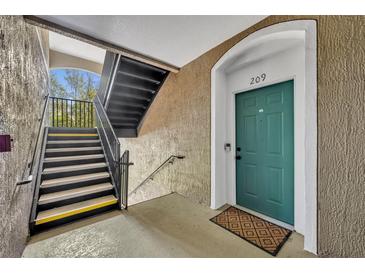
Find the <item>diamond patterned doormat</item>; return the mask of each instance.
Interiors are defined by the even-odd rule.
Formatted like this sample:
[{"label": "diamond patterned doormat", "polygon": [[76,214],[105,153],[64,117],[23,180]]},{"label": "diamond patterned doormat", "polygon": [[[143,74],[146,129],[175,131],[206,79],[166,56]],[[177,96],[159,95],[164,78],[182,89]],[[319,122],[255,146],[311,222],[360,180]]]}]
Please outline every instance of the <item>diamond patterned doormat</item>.
[{"label": "diamond patterned doormat", "polygon": [[275,257],[292,232],[291,231],[255,216],[232,206],[209,220],[222,227],[265,251],[274,256]]}]

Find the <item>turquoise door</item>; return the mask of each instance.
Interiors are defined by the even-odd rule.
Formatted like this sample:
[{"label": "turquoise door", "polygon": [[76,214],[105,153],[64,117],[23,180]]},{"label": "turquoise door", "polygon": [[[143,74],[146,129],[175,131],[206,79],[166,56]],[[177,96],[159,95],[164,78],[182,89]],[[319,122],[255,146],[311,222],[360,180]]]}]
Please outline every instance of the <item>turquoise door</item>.
[{"label": "turquoise door", "polygon": [[294,224],[294,135],[293,80],[245,92],[236,95],[236,198],[237,204],[289,224]]}]

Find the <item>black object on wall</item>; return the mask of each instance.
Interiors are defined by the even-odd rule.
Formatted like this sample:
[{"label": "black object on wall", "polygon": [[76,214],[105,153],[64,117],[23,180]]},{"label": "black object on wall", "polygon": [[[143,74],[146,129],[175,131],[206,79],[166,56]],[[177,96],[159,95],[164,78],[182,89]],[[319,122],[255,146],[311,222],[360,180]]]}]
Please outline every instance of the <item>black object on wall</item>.
[{"label": "black object on wall", "polygon": [[0,152],[10,152],[11,150],[11,144],[12,140],[10,136],[11,135],[0,135]]}]

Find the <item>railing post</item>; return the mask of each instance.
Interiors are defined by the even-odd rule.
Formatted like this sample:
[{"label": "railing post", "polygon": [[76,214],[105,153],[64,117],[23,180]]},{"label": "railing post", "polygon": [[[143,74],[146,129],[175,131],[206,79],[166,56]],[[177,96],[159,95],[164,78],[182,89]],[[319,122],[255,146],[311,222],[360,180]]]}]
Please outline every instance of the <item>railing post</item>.
[{"label": "railing post", "polygon": [[90,121],[89,117],[90,113],[90,105],[91,104],[87,103],[87,124],[89,128],[90,126]]},{"label": "railing post", "polygon": [[96,115],[96,114],[94,110],[94,103],[92,106],[92,123],[93,127],[95,123],[94,121],[94,117],[97,118],[95,117]]},{"label": "railing post", "polygon": [[54,107],[54,98],[52,98],[52,126],[54,127],[55,114]]},{"label": "railing post", "polygon": [[64,101],[65,100],[61,99],[61,125],[63,128],[64,124]]},{"label": "railing post", "polygon": [[68,120],[68,99],[64,100],[66,101],[66,127],[69,127]]},{"label": "railing post", "polygon": [[119,189],[120,203],[121,207],[124,207],[123,202],[122,190],[123,182],[122,184],[124,170],[124,166],[121,165],[123,165],[124,157],[124,153],[121,158],[120,155],[120,145],[117,144],[120,143],[115,140],[114,143],[115,155],[119,155],[120,158],[119,163],[118,176],[118,180],[120,191]]},{"label": "railing post", "polygon": [[129,174],[129,164],[130,166],[129,159],[129,150],[127,150],[125,151],[126,157],[126,162],[125,171],[125,175],[124,173],[125,179],[124,177],[125,182],[123,192],[124,190],[124,194],[123,196],[125,205],[125,209],[127,209],[128,205],[128,192]]},{"label": "railing post", "polygon": [[118,190],[119,192],[119,203],[121,208],[127,209],[128,207],[128,196],[129,170],[129,166],[134,164],[133,163],[129,163],[129,152],[127,149],[123,154],[118,164],[119,164],[119,171],[120,177]]},{"label": "railing post", "polygon": [[69,117],[70,123],[70,127],[72,127],[72,100],[69,101],[70,105],[70,110]]},{"label": "railing post", "polygon": [[74,127],[77,127],[78,122],[77,121],[77,101],[74,101]]},{"label": "railing post", "polygon": [[56,99],[56,124],[58,128],[58,119],[59,121],[58,116],[58,99]]},{"label": "railing post", "polygon": [[79,102],[79,126],[80,128],[82,124],[81,109],[81,102]]},{"label": "railing post", "polygon": [[86,127],[86,104],[87,103],[83,102],[84,116],[83,114],[84,122],[84,127]]}]

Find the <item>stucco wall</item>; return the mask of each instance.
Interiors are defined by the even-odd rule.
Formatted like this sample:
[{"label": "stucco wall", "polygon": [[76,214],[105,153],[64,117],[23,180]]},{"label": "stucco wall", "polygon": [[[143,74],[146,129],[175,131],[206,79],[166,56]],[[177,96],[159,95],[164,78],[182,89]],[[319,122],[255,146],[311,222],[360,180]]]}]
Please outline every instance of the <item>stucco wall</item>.
[{"label": "stucco wall", "polygon": [[100,75],[102,74],[103,64],[98,63],[88,60],[67,54],[60,52],[52,50],[50,50],[49,53],[49,68],[52,69],[59,69],[68,68],[84,70],[96,73]]},{"label": "stucco wall", "polygon": [[148,186],[141,190],[145,199],[156,197],[156,193],[149,193],[157,184],[163,191],[159,194],[164,195],[169,190],[178,192],[200,203],[209,205],[210,177],[210,114],[209,110],[210,98],[204,91],[209,90],[209,83],[200,80],[201,75],[192,71],[199,71],[199,68],[189,66],[181,70],[178,75],[170,74],[168,78],[151,107],[138,137],[134,139],[121,139],[122,150],[129,148],[131,160],[135,165],[130,168],[130,191],[171,155],[183,155],[187,157],[182,160],[176,160],[174,164],[161,171]]},{"label": "stucco wall", "polygon": [[360,17],[320,17],[319,24],[318,41],[318,158],[319,240],[319,251],[322,256],[341,256],[364,257],[365,253],[365,16]]},{"label": "stucco wall", "polygon": [[[15,186],[17,180],[21,180],[27,162],[31,156],[31,145],[34,146],[38,127],[37,119],[40,118],[43,101],[42,99],[48,89],[48,76],[47,72],[48,46],[47,33],[41,31],[37,32],[35,27],[25,24],[21,16],[0,16],[0,134],[10,134],[14,140],[12,152],[0,153],[0,257],[19,257],[23,251],[28,233],[28,221],[32,196],[32,185]],[[42,55],[41,44],[43,45],[45,56]]]},{"label": "stucco wall", "polygon": [[[364,130],[365,118],[365,55],[364,51],[365,39],[365,17],[317,16],[271,16],[221,44],[182,68],[178,74],[169,77],[150,109],[137,139],[121,139],[122,149],[131,149],[131,159],[135,164],[130,170],[130,190],[136,185],[166,158],[171,154],[179,153],[185,155],[186,159],[176,163],[150,183],[163,185],[197,202],[209,205],[210,197],[210,72],[212,67],[223,54],[240,40],[256,30],[280,22],[299,19],[316,19],[318,23],[318,174],[319,223],[318,232],[318,251],[320,256],[365,256],[365,134]],[[144,194],[146,199],[149,195],[147,188]]]}]

